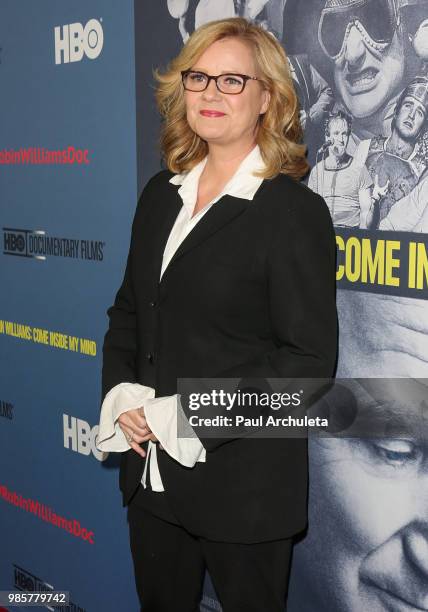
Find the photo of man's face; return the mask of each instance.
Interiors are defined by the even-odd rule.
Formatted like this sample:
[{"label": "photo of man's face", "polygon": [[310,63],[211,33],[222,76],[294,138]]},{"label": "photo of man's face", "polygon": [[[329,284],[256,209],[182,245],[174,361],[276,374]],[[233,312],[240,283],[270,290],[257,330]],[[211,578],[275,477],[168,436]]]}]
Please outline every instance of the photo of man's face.
[{"label": "photo of man's face", "polygon": [[427,386],[418,382],[413,410],[409,403],[413,390],[404,386],[410,381],[388,381],[388,399],[384,407],[376,405],[376,411],[383,416],[386,426],[398,432],[390,437],[310,439],[309,450],[311,460],[309,532],[303,542],[296,547],[293,562],[290,612],[419,612],[428,608],[428,404],[423,408],[423,398],[427,396]]},{"label": "photo of man's face", "polygon": [[401,137],[405,140],[413,141],[416,140],[424,124],[426,116],[425,108],[421,103],[411,96],[406,96],[400,105],[395,122],[395,128]]},{"label": "photo of man's face", "polygon": [[331,147],[332,147],[334,153],[337,157],[344,155],[349,138],[349,132],[347,123],[344,119],[340,118],[333,118],[329,123],[326,135]]},{"label": "photo of man's face", "polygon": [[382,108],[401,88],[404,75],[405,60],[402,36],[398,28],[391,0],[380,0],[376,3],[371,0],[360,2],[350,0],[337,7],[332,2],[327,2],[320,21],[319,38],[322,48],[333,63],[335,85],[343,103],[354,118],[364,118],[372,115]]},{"label": "photo of man's face", "polygon": [[346,107],[353,116],[359,118],[370,116],[383,107],[392,96],[399,91],[404,76],[404,61],[403,48],[396,33],[388,48],[381,50],[370,46],[368,41],[355,26],[352,25],[341,57],[335,61],[334,70],[334,78],[337,89]]}]

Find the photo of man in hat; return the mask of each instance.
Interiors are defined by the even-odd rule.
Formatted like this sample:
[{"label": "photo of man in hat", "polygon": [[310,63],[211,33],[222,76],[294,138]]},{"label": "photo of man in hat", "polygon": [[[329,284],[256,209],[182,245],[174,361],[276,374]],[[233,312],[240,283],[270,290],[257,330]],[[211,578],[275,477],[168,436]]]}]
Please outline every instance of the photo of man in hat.
[{"label": "photo of man in hat", "polygon": [[422,61],[413,44],[413,38],[419,25],[428,15],[428,0],[344,0],[326,0],[320,16],[318,31],[318,40],[324,54],[332,64],[337,108],[343,108],[353,117],[353,135],[351,144],[356,147],[361,140],[380,136],[389,136],[396,103],[408,79],[416,76]]}]

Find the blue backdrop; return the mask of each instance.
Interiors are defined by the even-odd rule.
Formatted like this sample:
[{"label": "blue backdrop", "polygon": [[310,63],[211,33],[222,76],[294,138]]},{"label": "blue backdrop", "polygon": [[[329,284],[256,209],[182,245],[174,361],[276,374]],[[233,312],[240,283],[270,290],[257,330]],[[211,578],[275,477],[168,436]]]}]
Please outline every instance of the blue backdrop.
[{"label": "blue backdrop", "polygon": [[[2,86],[0,194],[3,247],[1,270],[1,349],[2,353],[0,441],[1,455],[1,528],[0,589],[15,589],[33,577],[56,588],[69,590],[75,609],[94,610],[138,609],[126,534],[126,517],[117,486],[117,457],[102,458],[91,449],[90,441],[96,433],[99,415],[101,348],[107,322],[106,312],[120,281],[129,242],[130,225],[137,198],[133,2],[76,1],[72,3],[41,0],[37,3],[4,1],[0,5],[1,82]],[[33,163],[21,159],[31,148],[65,152],[71,146],[68,163],[52,153],[49,164]],[[73,530],[85,529],[94,534],[88,541],[68,531],[65,522],[57,527],[52,512],[72,522]],[[74,55],[61,52],[56,64],[55,27],[64,49],[74,48]],[[73,43],[73,31],[78,39],[83,29],[85,45]],[[11,502],[13,492],[22,500],[18,506]],[[90,20],[96,20],[95,27],[84,28]],[[79,149],[84,163],[77,163]]]}]

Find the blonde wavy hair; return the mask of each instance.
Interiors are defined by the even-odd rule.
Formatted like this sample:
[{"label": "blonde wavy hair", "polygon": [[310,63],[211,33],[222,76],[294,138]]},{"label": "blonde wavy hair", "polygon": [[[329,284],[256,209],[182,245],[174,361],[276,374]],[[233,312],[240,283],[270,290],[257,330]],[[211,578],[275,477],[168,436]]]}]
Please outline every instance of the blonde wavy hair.
[{"label": "blonde wavy hair", "polygon": [[258,67],[264,88],[270,92],[270,102],[266,113],[259,116],[257,141],[266,168],[256,176],[270,179],[281,173],[286,174],[295,179],[300,179],[307,173],[309,166],[305,156],[307,146],[302,143],[302,131],[299,119],[299,107],[290,72],[287,57],[283,48],[273,35],[262,28],[241,17],[212,21],[196,29],[179,53],[168,65],[163,73],[158,69],[153,70],[153,75],[157,83],[155,94],[158,109],[162,119],[159,145],[161,153],[169,170],[174,173],[187,172],[208,154],[208,143],[198,136],[190,127],[187,120],[181,71],[190,69],[211,44],[223,38],[234,37],[251,46]]}]

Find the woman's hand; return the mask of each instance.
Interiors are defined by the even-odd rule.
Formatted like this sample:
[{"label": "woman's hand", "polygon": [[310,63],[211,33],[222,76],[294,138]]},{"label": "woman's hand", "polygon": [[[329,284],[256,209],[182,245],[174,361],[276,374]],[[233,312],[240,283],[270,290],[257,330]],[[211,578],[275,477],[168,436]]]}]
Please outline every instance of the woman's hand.
[{"label": "woman's hand", "polygon": [[[158,441],[155,435],[150,429],[145,418],[144,407],[139,408],[127,411],[121,414],[118,420],[119,425],[124,433],[129,445],[139,454],[144,458],[146,455],[146,451],[140,447],[140,444],[148,440],[155,442]],[[132,440],[129,441],[130,436],[132,436]]]}]

